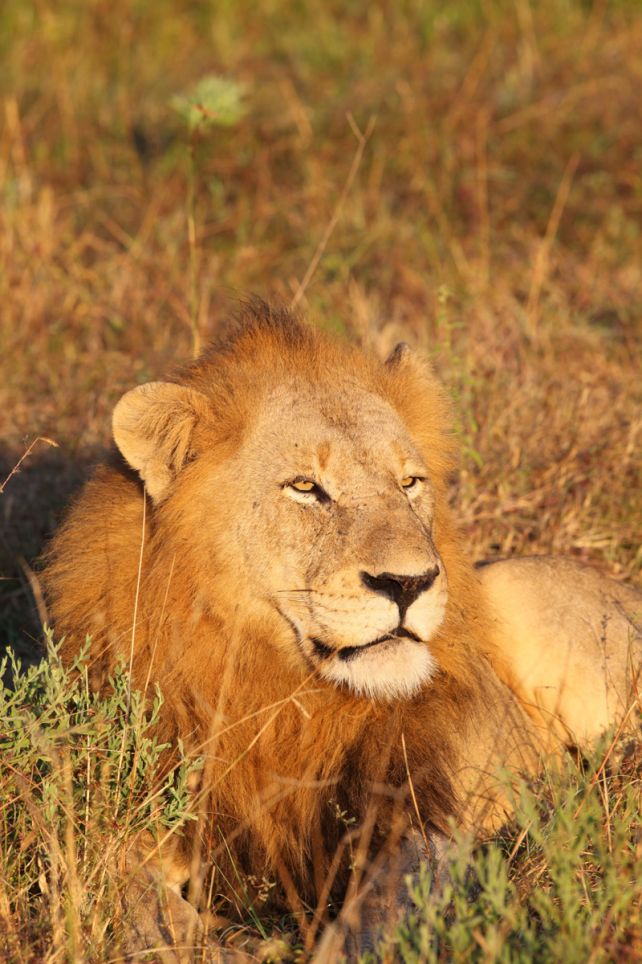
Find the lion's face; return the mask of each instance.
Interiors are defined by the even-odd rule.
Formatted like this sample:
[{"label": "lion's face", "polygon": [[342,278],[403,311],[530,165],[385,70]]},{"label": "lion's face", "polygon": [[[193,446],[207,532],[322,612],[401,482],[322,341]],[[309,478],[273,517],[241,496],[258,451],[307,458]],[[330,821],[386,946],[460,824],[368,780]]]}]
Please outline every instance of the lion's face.
[{"label": "lion's face", "polygon": [[[273,372],[263,358],[240,391],[231,382],[208,381],[215,366],[197,369],[200,379],[187,384],[153,383],[134,389],[122,398],[114,413],[114,435],[123,455],[140,473],[156,507],[156,522],[173,542],[181,559],[189,548],[194,573],[194,606],[210,610],[239,629],[243,620],[267,620],[276,654],[336,685],[373,698],[410,696],[429,678],[437,667],[429,645],[446,615],[447,573],[432,538],[436,496],[431,479],[445,474],[421,456],[439,459],[439,444],[418,445],[377,379],[388,375],[388,368],[358,374],[333,367],[331,357],[311,373],[298,373],[298,360],[281,372],[281,356],[275,355]],[[404,382],[404,397],[420,398],[419,430],[429,420],[439,397],[420,380]],[[395,357],[389,378],[397,378]],[[229,361],[230,379],[239,375]]]},{"label": "lion's face", "polygon": [[222,501],[235,507],[229,531],[247,587],[279,614],[301,659],[328,681],[374,697],[412,694],[433,673],[434,663],[428,643],[443,620],[447,594],[445,569],[432,541],[433,496],[427,468],[398,416],[385,401],[352,385],[334,385],[331,393],[295,384],[281,387],[263,402],[261,413],[237,454],[217,474],[220,486],[229,489]]}]

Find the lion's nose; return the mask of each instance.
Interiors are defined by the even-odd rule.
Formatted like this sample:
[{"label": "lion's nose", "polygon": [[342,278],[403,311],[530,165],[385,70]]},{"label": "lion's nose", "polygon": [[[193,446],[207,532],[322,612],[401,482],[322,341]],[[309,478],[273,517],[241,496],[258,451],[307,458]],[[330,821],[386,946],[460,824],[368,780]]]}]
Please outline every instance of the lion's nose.
[{"label": "lion's nose", "polygon": [[403,619],[407,610],[420,594],[430,589],[440,572],[439,566],[436,565],[422,574],[414,576],[393,574],[387,571],[375,576],[364,571],[360,573],[361,579],[365,586],[375,592],[386,596],[395,602],[399,609],[401,621]]}]

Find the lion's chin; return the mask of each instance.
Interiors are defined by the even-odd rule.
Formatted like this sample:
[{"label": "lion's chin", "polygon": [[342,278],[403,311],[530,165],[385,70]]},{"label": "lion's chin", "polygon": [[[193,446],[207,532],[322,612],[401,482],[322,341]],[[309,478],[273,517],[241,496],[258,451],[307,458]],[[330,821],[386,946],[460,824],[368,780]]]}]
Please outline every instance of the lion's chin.
[{"label": "lion's chin", "polygon": [[437,665],[426,644],[404,639],[392,639],[371,648],[364,648],[363,652],[346,662],[336,658],[328,665],[322,666],[321,675],[332,684],[349,687],[357,695],[373,699],[393,700],[411,697],[417,693],[421,686],[433,677],[437,669]]}]

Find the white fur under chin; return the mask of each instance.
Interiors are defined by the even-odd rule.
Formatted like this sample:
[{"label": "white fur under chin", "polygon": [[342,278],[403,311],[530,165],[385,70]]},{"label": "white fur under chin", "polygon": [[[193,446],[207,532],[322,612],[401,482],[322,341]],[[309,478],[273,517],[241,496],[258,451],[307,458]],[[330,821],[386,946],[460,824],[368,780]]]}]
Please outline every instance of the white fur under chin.
[{"label": "white fur under chin", "polygon": [[408,640],[395,640],[368,649],[345,662],[336,658],[321,670],[321,676],[335,684],[345,684],[359,696],[388,700],[411,697],[436,673],[437,665],[426,645]]}]

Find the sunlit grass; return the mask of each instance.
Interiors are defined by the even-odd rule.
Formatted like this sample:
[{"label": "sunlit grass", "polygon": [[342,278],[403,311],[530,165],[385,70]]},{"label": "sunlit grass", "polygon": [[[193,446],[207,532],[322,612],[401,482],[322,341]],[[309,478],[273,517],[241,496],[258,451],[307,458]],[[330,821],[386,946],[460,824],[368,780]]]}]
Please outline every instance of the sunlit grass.
[{"label": "sunlit grass", "polygon": [[457,843],[448,882],[435,894],[427,870],[412,891],[416,909],[408,921],[398,928],[388,946],[388,953],[409,964],[444,960],[570,962],[634,960],[642,948],[642,843],[640,827],[642,757],[640,743],[624,741],[617,751],[618,768],[610,771],[601,766],[607,742],[580,769],[571,759],[561,773],[547,773],[520,791],[514,823],[485,846],[474,848],[464,838]]},{"label": "sunlit grass", "polygon": [[182,762],[168,770],[163,754],[167,747],[159,742],[155,731],[162,700],[158,693],[145,703],[140,693],[132,692],[124,669],[117,672],[107,696],[91,693],[81,653],[74,667],[64,670],[49,636],[47,658],[27,669],[5,659],[0,678],[10,671],[10,684],[0,689],[0,832],[2,839],[0,862],[0,953],[5,960],[26,961],[37,959],[103,959],[120,946],[121,898],[127,879],[125,852],[143,832],[158,840],[170,832],[181,834],[185,822],[193,818],[187,786],[189,775],[200,761]]},{"label": "sunlit grass", "polygon": [[[69,959],[104,960],[116,957],[124,935],[121,898],[128,881],[124,855],[142,832],[161,839],[170,831],[181,833],[195,814],[187,779],[200,761],[184,762],[163,776],[163,747],[153,733],[161,703],[158,695],[145,707],[138,693],[130,692],[126,672],[117,672],[111,692],[101,697],[89,692],[82,657],[70,672],[63,669],[50,642],[47,660],[26,670],[13,666],[12,686],[0,692],[1,767],[0,772],[0,954],[13,961]],[[447,960],[612,961],[642,949],[642,840],[639,829],[642,798],[642,758],[640,742],[621,739],[614,752],[606,736],[590,760],[551,771],[516,792],[516,820],[497,837],[477,847],[456,831],[446,880],[435,890],[427,868],[411,887],[415,909],[368,960],[401,960],[410,964]],[[246,920],[226,934],[259,954],[268,947],[289,959],[301,944],[293,920],[261,922],[248,904]],[[612,766],[602,765],[608,751]]]}]

